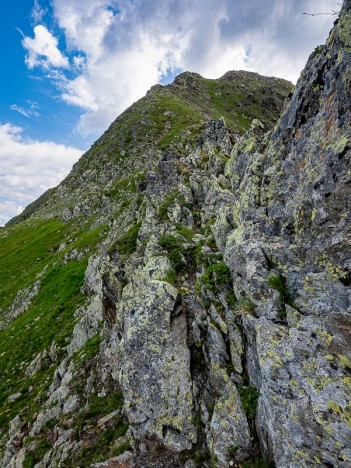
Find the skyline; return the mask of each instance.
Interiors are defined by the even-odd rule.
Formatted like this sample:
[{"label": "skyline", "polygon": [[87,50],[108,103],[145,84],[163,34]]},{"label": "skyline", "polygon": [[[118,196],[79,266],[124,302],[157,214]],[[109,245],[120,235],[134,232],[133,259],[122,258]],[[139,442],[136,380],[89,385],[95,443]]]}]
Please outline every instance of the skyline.
[{"label": "skyline", "polygon": [[23,0],[20,5],[13,5],[7,0],[0,0],[6,15],[2,25],[3,45],[1,57],[5,71],[0,79],[0,225],[5,223],[50,187],[57,185],[68,173],[72,166],[118,115],[135,101],[143,96],[152,85],[171,83],[175,75],[183,71],[197,72],[208,78],[217,78],[229,70],[243,69],[270,76],[276,76],[296,81],[309,55],[317,45],[324,42],[336,15],[307,16],[304,12],[333,12],[340,8],[339,2],[328,0],[319,2],[317,11],[312,0],[279,1],[269,0],[263,5],[254,0],[244,3],[228,0],[132,1],[88,0],[83,3],[79,0]]}]

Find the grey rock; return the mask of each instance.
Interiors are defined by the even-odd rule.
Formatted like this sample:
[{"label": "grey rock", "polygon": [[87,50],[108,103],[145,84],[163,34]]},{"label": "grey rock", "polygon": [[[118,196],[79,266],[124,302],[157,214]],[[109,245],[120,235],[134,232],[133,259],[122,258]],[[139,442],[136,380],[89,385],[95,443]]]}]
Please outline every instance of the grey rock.
[{"label": "grey rock", "polygon": [[18,392],[18,393],[13,394],[8,397],[8,400],[11,402],[13,402],[22,396],[22,393]]}]

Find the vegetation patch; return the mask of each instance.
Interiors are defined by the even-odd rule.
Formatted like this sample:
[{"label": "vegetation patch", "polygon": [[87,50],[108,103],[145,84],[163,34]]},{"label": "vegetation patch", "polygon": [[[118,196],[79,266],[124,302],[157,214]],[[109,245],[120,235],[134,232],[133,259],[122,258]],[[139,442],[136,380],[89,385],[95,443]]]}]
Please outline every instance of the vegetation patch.
[{"label": "vegetation patch", "polygon": [[[83,448],[77,453],[73,454],[71,464],[66,466],[83,467],[88,467],[91,463],[105,460],[130,448],[130,441],[124,441],[121,445],[115,446],[115,441],[121,437],[124,436],[129,427],[122,417],[121,412],[123,405],[123,396],[122,392],[117,390],[103,397],[93,394],[90,396],[86,407],[79,412],[73,424],[77,432],[76,435],[78,439],[83,441]],[[107,426],[100,430],[97,423],[99,419],[116,411],[120,410],[111,420],[107,422]]]},{"label": "vegetation patch", "polygon": [[100,333],[98,333],[89,339],[88,339],[84,346],[74,353],[73,358],[74,363],[77,364],[83,360],[85,361],[97,355],[99,351],[100,345],[102,341],[102,337],[101,337]]},{"label": "vegetation patch", "polygon": [[169,221],[168,210],[174,203],[175,199],[175,195],[167,195],[163,200],[158,210],[158,219],[162,220]]},{"label": "vegetation patch", "polygon": [[171,284],[174,285],[176,284],[177,278],[176,272],[172,269],[169,269],[166,274],[166,275],[162,280]]},{"label": "vegetation patch", "polygon": [[104,195],[108,197],[113,199],[120,200],[126,197],[130,197],[131,194],[137,194],[137,183],[144,181],[146,177],[144,173],[136,173],[127,177],[120,179],[111,185],[108,189],[104,191]]},{"label": "vegetation patch", "polygon": [[219,262],[221,263],[213,264],[209,265],[199,280],[200,284],[204,285],[207,289],[213,292],[216,292],[219,286],[227,286],[228,288],[232,288],[232,281],[229,268],[224,262]]},{"label": "vegetation patch", "polygon": [[237,388],[241,399],[242,407],[249,421],[252,421],[254,418],[256,413],[257,403],[259,395],[258,389],[254,386],[250,385],[251,386],[238,386]]},{"label": "vegetation patch", "polygon": [[229,455],[234,458],[235,458],[235,456],[237,452],[240,448],[240,446],[238,445],[232,445],[230,446],[229,446],[227,450]]},{"label": "vegetation patch", "polygon": [[290,305],[290,306],[294,307],[294,304],[289,295],[288,288],[287,290],[286,280],[282,275],[272,274],[268,277],[268,285],[279,293],[282,313],[283,318],[286,318],[286,304]]},{"label": "vegetation patch", "polygon": [[[166,195],[164,198],[159,207],[157,217],[158,215],[158,219],[168,221],[170,220],[168,212],[170,207],[175,204],[176,200],[181,206],[189,206],[184,196],[178,192],[175,192],[177,193]],[[177,230],[180,229],[187,229],[178,224],[177,222],[176,226]]]},{"label": "vegetation patch", "polygon": [[89,403],[86,411],[85,412],[85,418],[88,419],[99,418],[105,415],[109,414],[117,409],[122,408],[123,404],[123,394],[121,391],[117,391],[110,394],[101,397],[95,394],[92,394],[89,399]]},{"label": "vegetation patch", "polygon": [[52,446],[52,445],[48,440],[44,439],[42,439],[36,444],[35,448],[32,449],[27,451],[26,454],[25,458],[23,462],[23,468],[34,468],[35,465],[41,461],[42,461],[46,453]]},{"label": "vegetation patch", "polygon": [[[80,290],[83,282],[86,265],[86,260],[80,262],[72,261],[65,265],[56,265],[51,267],[42,282],[42,286],[38,294],[35,298],[31,309],[13,321],[8,328],[0,332],[0,427],[6,428],[9,422],[16,414],[21,413],[23,419],[30,420],[41,405],[41,398],[45,396],[52,379],[54,371],[54,365],[50,362],[41,364],[43,367],[31,376],[25,375],[25,370],[33,359],[41,352],[55,342],[59,352],[65,348],[68,343],[66,339],[71,336],[75,322],[74,312],[78,306],[83,304],[85,299]],[[13,402],[9,401],[8,396],[20,392],[21,396]]]},{"label": "vegetation patch", "polygon": [[185,268],[187,263],[191,264],[195,262],[195,246],[189,245],[184,246],[184,242],[180,239],[170,234],[167,234],[160,237],[159,242],[160,246],[167,251],[167,256],[171,262],[173,267],[176,274],[183,272]]},{"label": "vegetation patch", "polygon": [[181,251],[182,249],[182,244],[181,240],[172,235],[166,234],[159,239],[159,243],[161,247],[167,251],[167,256],[171,262],[174,269],[176,273],[181,272],[184,268],[183,256]]},{"label": "vegetation patch", "polygon": [[231,291],[225,296],[225,300],[227,304],[229,307],[234,309],[237,305],[238,301],[234,292],[235,291]]},{"label": "vegetation patch", "polygon": [[316,46],[314,50],[310,55],[309,59],[312,59],[317,56],[320,55],[324,47],[324,45],[322,44],[317,46]]},{"label": "vegetation patch", "polygon": [[194,234],[193,230],[186,227],[178,223],[176,225],[176,229],[178,233],[184,237],[189,241],[191,241],[193,238]]},{"label": "vegetation patch", "polygon": [[246,296],[245,296],[237,300],[235,304],[234,302],[233,308],[236,313],[240,315],[250,314],[254,312],[254,305],[250,298]]},{"label": "vegetation patch", "polygon": [[141,221],[135,224],[110,247],[109,252],[116,251],[116,250],[122,255],[130,255],[134,253],[136,249],[137,245],[137,241],[138,235],[141,225]]}]

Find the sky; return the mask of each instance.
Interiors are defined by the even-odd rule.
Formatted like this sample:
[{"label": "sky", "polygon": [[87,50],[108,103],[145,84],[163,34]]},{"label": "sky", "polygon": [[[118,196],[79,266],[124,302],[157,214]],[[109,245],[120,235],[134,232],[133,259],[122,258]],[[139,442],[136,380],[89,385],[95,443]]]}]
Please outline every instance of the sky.
[{"label": "sky", "polygon": [[145,94],[150,87],[157,83],[166,84],[172,82],[175,75],[183,71],[196,72],[207,78],[217,78],[230,70],[249,70],[265,75],[285,78],[295,83],[310,53],[326,39],[336,17],[333,13],[310,16],[302,13],[332,13],[340,10],[340,1],[333,0],[193,0],[0,0],[2,14],[0,29],[0,58],[1,62],[0,85],[0,227],[49,188],[57,185],[71,170],[72,166],[120,113]]}]

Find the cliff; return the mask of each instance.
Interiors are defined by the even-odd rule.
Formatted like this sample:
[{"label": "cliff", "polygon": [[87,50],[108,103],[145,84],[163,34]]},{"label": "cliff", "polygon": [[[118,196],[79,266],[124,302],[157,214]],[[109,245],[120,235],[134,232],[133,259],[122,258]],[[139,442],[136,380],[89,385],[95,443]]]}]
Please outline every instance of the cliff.
[{"label": "cliff", "polygon": [[146,96],[121,115],[75,166],[68,178],[40,199],[0,232],[1,283],[0,382],[1,466],[190,467],[266,466],[289,467],[305,466],[348,467],[351,462],[350,232],[351,76],[351,1],[347,0],[325,45],[312,53],[292,94],[290,83],[245,72],[230,72],[218,80],[206,80],[191,72],[180,75],[171,86],[152,88]]}]

